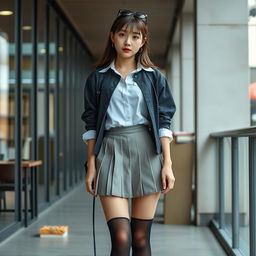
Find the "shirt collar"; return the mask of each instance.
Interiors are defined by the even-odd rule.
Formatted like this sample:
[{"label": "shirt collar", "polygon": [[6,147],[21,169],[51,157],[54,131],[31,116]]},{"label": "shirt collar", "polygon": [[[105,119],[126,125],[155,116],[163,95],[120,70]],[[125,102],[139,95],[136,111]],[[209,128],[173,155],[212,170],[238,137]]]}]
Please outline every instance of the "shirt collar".
[{"label": "shirt collar", "polygon": [[[113,69],[117,74],[118,72],[115,67],[115,60],[113,60],[107,67],[99,71],[99,72],[103,73],[107,71],[109,68]],[[151,71],[149,72],[155,71],[150,67],[147,68],[142,65],[141,64],[138,60],[137,67],[136,71],[138,72],[142,69],[144,69],[146,71]]]}]

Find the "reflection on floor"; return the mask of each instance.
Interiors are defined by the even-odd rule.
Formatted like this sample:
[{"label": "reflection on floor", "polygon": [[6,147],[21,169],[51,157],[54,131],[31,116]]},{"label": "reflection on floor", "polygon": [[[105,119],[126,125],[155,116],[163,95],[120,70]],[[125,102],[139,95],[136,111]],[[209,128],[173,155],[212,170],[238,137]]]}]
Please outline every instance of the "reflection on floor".
[{"label": "reflection on floor", "polygon": [[[11,256],[15,255],[24,256],[43,256],[47,255],[62,256],[93,256],[92,223],[92,197],[86,192],[84,184],[82,183],[70,193],[39,215],[38,221],[9,238],[0,244],[0,255]],[[171,256],[183,256],[187,255],[206,256],[219,256],[226,255],[211,232],[208,227],[201,227],[174,225],[166,225],[157,223],[153,223],[151,234],[151,241],[152,255],[158,256],[162,255]],[[96,220],[96,236],[97,256],[105,256],[110,254],[111,247],[109,233],[98,196],[96,202],[95,216]],[[67,238],[39,238],[38,231],[42,225],[69,225],[69,234]]]},{"label": "reflection on floor", "polygon": [[13,222],[14,222],[15,214],[14,212],[0,212],[0,229],[4,228],[5,227]]}]

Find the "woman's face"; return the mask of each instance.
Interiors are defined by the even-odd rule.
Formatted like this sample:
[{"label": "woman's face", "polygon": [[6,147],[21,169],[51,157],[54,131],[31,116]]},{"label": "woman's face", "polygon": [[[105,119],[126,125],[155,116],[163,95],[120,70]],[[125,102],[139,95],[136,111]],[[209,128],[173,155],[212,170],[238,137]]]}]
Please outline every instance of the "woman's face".
[{"label": "woman's face", "polygon": [[140,49],[143,45],[145,41],[142,37],[142,33],[135,28],[134,27],[131,31],[131,26],[127,25],[129,26],[124,26],[120,31],[115,33],[111,32],[110,35],[112,42],[113,42],[118,55],[124,58],[128,58],[134,56]]}]

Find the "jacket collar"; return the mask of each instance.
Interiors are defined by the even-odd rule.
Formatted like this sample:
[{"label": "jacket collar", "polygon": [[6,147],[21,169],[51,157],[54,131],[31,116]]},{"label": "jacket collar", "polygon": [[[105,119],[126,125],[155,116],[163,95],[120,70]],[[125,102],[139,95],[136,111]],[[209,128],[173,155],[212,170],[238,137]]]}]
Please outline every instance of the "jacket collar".
[{"label": "jacket collar", "polygon": [[[109,70],[110,68],[117,73],[118,73],[118,72],[115,67],[115,60],[114,60],[105,68],[100,70],[99,72],[103,73]],[[142,65],[141,65],[140,61],[138,61],[137,66],[137,67],[136,71],[138,72],[143,69],[146,71],[153,72],[151,71],[155,72],[154,71],[151,67],[147,68]]]}]

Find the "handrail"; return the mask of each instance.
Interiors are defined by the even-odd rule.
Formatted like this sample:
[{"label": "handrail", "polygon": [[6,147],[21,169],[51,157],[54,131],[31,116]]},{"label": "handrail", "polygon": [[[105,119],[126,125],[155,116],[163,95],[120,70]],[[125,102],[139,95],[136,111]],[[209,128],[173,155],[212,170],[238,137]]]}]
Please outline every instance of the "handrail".
[{"label": "handrail", "polygon": [[[217,140],[217,144],[218,160],[219,192],[218,202],[219,206],[219,222],[217,225],[213,219],[212,222],[216,232],[223,242],[223,239],[227,245],[228,251],[232,253],[232,255],[239,255],[233,252],[240,250],[239,239],[239,229],[240,231],[239,217],[240,213],[239,208],[239,175],[241,175],[239,168],[239,137],[248,137],[249,155],[249,215],[249,256],[256,256],[256,218],[255,220],[256,212],[256,126],[249,127],[231,130],[210,133],[209,136]],[[225,152],[224,145],[225,137],[231,137],[231,175],[232,213],[232,242],[226,239],[221,230],[225,230],[225,202],[224,204],[225,196],[225,174],[224,166]]]},{"label": "handrail", "polygon": [[247,127],[238,129],[223,131],[216,132],[210,133],[210,136],[213,137],[246,137],[256,136],[256,126],[250,126],[252,127]]}]

